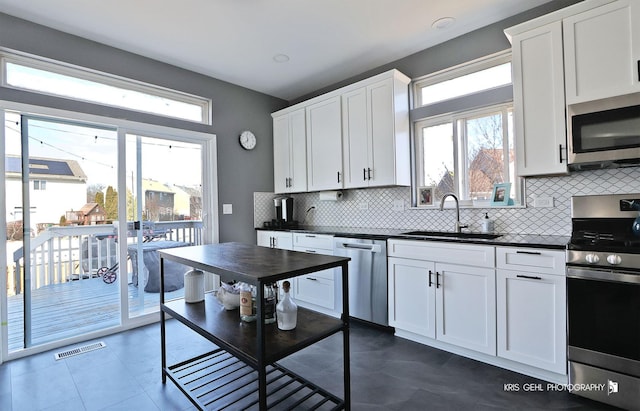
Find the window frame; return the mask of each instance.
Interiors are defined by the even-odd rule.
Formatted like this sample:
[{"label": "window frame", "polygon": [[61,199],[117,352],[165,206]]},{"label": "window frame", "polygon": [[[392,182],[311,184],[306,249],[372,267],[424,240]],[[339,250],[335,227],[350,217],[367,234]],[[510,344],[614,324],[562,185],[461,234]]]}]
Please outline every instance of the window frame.
[{"label": "window frame", "polygon": [[422,104],[422,90],[423,88],[477,72],[506,63],[512,63],[512,55],[511,50],[506,50],[449,68],[418,78],[413,81],[412,93],[414,97],[413,104],[414,109],[431,105],[437,105],[448,101],[466,97],[474,94],[481,93],[504,86],[491,87],[484,90],[450,98],[427,104]]},{"label": "window frame", "polygon": [[[447,123],[452,123],[453,141],[454,186],[456,195],[460,197],[462,183],[468,186],[469,174],[468,166],[469,160],[466,156],[467,139],[465,135],[460,145],[460,133],[464,134],[466,130],[459,130],[460,119],[467,120],[502,111],[503,149],[507,154],[509,149],[508,143],[509,119],[505,114],[509,112],[514,113],[512,83],[440,101],[426,105],[420,105],[421,101],[422,88],[512,61],[511,51],[507,50],[494,54],[449,68],[414,80],[411,88],[412,98],[412,108],[410,114],[412,136],[411,141],[411,207],[417,207],[417,188],[424,171],[421,161],[423,146],[421,136],[421,129]],[[515,174],[516,160],[514,155],[514,173],[505,173],[511,180],[513,197],[515,204],[504,207],[524,207],[524,180]],[[460,200],[460,206],[483,208],[489,206],[490,200]],[[515,147],[515,135],[513,135],[513,144]],[[505,172],[509,165],[505,163]]]},{"label": "window frame", "polygon": [[[0,87],[30,92],[37,94],[69,99],[82,102],[148,114],[195,123],[208,125],[212,125],[212,103],[211,99],[168,88],[123,77],[79,66],[2,48],[0,48]],[[145,94],[150,96],[172,100],[180,103],[189,104],[200,107],[201,121],[147,110],[138,109],[116,104],[110,104],[86,98],[72,97],[31,88],[27,88],[9,84],[7,77],[7,64],[13,64],[44,71],[85,81],[93,82],[100,85],[109,86]]]}]

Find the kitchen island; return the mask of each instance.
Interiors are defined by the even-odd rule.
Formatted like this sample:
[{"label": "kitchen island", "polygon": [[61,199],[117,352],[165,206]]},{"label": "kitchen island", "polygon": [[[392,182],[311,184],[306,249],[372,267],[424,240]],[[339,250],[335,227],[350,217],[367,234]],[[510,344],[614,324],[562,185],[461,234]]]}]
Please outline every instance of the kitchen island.
[{"label": "kitchen island", "polygon": [[[266,248],[237,242],[186,247],[160,251],[161,265],[161,310],[220,347],[195,358],[172,365],[167,365],[165,315],[161,320],[162,380],[171,379],[198,409],[219,409],[224,407],[248,409],[286,408],[350,409],[348,273],[348,258],[309,254],[300,252]],[[297,327],[291,331],[280,331],[275,324],[264,324],[264,285],[305,274],[334,267],[341,267],[343,288],[343,312],[340,320],[299,307]],[[237,280],[256,286],[256,305],[258,321],[251,323],[242,323],[237,309],[226,311],[210,292],[201,303],[186,303],[183,298],[164,302],[164,260],[176,262],[219,275],[224,281]],[[344,400],[339,398],[278,365],[277,361],[338,332],[343,334],[343,358]]]}]

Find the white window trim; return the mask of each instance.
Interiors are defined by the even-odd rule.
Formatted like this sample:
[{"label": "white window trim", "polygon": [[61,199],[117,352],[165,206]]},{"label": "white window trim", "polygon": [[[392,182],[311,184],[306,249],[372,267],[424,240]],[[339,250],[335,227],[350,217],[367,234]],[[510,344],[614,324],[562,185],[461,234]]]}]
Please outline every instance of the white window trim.
[{"label": "white window trim", "polygon": [[[413,100],[413,109],[423,107],[421,99],[422,94],[420,90],[424,87],[439,83],[459,77],[512,61],[512,54],[510,49],[509,49],[465,63],[417,78],[413,80],[413,86],[412,90]],[[451,99],[446,99],[432,104],[438,104]],[[464,97],[463,95],[452,99]],[[479,91],[484,92],[490,89]]]},{"label": "white window trim", "polygon": [[[513,110],[513,100],[500,103],[489,104],[466,110],[447,111],[431,116],[420,116],[418,112],[427,107],[447,106],[448,102],[458,99],[462,99],[468,96],[489,92],[506,87],[501,86],[480,91],[425,105],[421,105],[421,88],[505,63],[512,62],[512,56],[511,49],[502,51],[451,67],[412,80],[411,95],[411,111],[419,116],[412,118],[412,137],[411,142],[412,176],[411,209],[423,209],[417,206],[417,200],[416,187],[418,183],[419,173],[425,173],[417,163],[417,154],[421,149],[421,144],[418,140],[419,130],[423,127],[427,127],[449,122],[453,123],[454,131],[457,135],[457,121],[453,122],[453,118],[469,117],[493,110],[499,110],[505,107],[509,107]],[[492,208],[525,208],[525,180],[517,176],[512,183],[512,192],[515,196],[516,204],[500,207],[493,206]],[[460,172],[460,148],[458,142],[454,140],[454,167],[456,172]],[[489,204],[471,204],[466,201],[460,201],[460,208],[486,208]],[[459,179],[455,178],[454,184],[456,192],[460,193]],[[507,119],[503,119],[503,126],[507,127]]]},{"label": "white window trim", "polygon": [[202,121],[193,120],[155,113],[153,112],[97,102],[89,99],[82,99],[74,98],[74,100],[95,104],[171,118],[208,125],[212,125],[212,103],[211,99],[147,83],[107,73],[20,52],[0,47],[0,70],[2,87],[26,91],[39,94],[65,98],[70,98],[61,95],[13,86],[7,82],[6,64],[11,63],[80,79],[106,85],[125,89],[163,98],[171,99],[180,102],[199,106],[202,114]]},{"label": "white window trim", "polygon": [[[458,121],[462,119],[472,119],[476,117],[509,109],[513,111],[513,103],[503,103],[483,107],[472,110],[468,110],[431,117],[418,120],[413,123],[413,136],[412,140],[413,152],[415,159],[414,174],[414,186],[418,186],[418,180],[420,175],[425,174],[421,164],[418,163],[417,153],[424,149],[422,142],[420,129],[444,124],[452,124],[454,136],[453,143],[453,158],[454,170],[458,173],[465,171],[465,175],[461,176],[456,176],[454,180],[454,190],[457,196],[460,196],[461,184],[465,184],[467,178],[466,171],[468,171],[467,157],[463,158],[461,153],[466,152],[465,147],[461,147],[459,141],[465,130],[458,130]],[[503,208],[524,208],[523,196],[524,186],[522,179],[516,176],[515,181],[512,181],[512,192],[515,196],[516,204],[500,207]],[[464,199],[460,199],[460,208],[487,208],[486,202],[471,203],[472,200]],[[417,203],[416,190],[412,189],[412,208],[417,208]],[[503,133],[508,127],[508,119],[503,116]],[[464,139],[462,144],[466,144],[466,136],[462,136]],[[503,145],[503,150],[508,150],[508,146]],[[434,204],[432,208],[436,208],[439,204]],[[464,171],[461,166],[464,161]],[[504,171],[508,176],[508,170]]]}]

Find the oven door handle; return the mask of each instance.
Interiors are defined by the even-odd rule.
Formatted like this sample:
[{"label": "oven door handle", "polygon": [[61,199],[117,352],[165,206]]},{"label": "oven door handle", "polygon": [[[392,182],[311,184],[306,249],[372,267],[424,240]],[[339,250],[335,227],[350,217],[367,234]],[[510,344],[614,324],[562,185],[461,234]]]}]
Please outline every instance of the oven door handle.
[{"label": "oven door handle", "polygon": [[567,267],[567,277],[577,279],[587,279],[634,284],[640,284],[640,274],[633,272],[602,270],[592,269],[580,267]]}]

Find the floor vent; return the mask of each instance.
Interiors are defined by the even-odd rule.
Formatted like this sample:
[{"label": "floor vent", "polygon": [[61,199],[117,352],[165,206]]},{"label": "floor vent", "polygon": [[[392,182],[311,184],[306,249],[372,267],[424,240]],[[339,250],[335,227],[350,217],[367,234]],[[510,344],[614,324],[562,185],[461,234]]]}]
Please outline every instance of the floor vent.
[{"label": "floor vent", "polygon": [[106,344],[103,342],[98,342],[75,348],[61,352],[55,353],[55,359],[57,360],[64,359],[70,357],[88,352],[106,347]]}]

